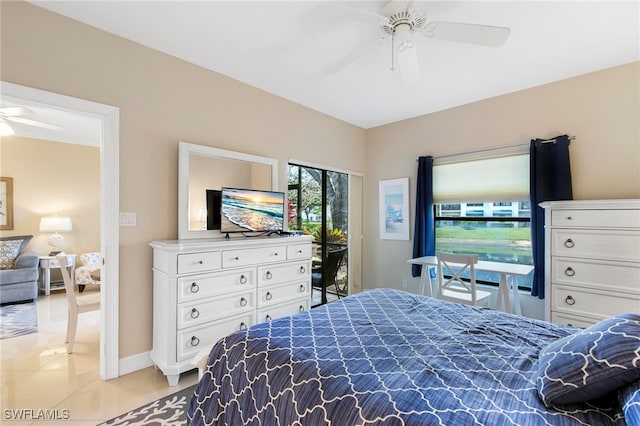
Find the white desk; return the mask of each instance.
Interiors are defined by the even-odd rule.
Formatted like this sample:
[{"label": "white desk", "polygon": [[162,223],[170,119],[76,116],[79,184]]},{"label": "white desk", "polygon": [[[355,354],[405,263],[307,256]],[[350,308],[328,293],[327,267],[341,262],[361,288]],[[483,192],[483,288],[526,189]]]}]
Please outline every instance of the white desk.
[{"label": "white desk", "polygon": [[[511,288],[513,295],[516,314],[521,315],[521,309],[517,285],[515,281],[515,277],[520,276],[527,276],[534,270],[533,266],[527,265],[487,261],[479,260],[475,267],[477,271],[491,272],[500,274],[500,280],[497,298],[496,309],[499,309],[504,304],[504,312],[512,313],[511,304],[509,294],[509,288]],[[420,293],[427,296],[433,296],[433,289],[429,273],[430,268],[437,266],[437,256],[426,256],[418,258],[411,259],[407,261],[408,264],[422,265]]]}]

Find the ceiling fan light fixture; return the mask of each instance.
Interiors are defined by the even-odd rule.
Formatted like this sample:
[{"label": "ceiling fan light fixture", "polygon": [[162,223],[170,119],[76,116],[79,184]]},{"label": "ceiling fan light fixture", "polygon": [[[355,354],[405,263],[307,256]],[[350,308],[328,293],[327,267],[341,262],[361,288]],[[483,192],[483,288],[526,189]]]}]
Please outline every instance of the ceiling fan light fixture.
[{"label": "ceiling fan light fixture", "polygon": [[394,50],[397,56],[402,79],[406,85],[413,86],[420,84],[420,72],[416,47],[414,42],[411,38],[412,29],[409,24],[401,23],[396,26],[393,36]]},{"label": "ceiling fan light fixture", "polygon": [[13,129],[2,119],[0,119],[0,136],[9,136],[14,134],[15,133]]}]

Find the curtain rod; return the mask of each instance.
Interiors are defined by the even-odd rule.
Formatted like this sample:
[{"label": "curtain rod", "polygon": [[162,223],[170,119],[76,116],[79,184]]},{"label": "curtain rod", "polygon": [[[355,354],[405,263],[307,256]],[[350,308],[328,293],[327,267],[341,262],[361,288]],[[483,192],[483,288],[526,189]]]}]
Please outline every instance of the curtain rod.
[{"label": "curtain rod", "polygon": [[[467,152],[465,153],[452,154],[436,157],[434,157],[434,162],[446,161],[457,157],[461,158],[464,157],[471,157],[475,156],[479,154],[483,154],[492,152],[501,153],[505,155],[511,154],[515,151],[523,150],[530,147],[530,144],[520,144],[511,146],[491,148]],[[538,142],[545,143],[555,143],[557,139],[554,138],[550,139],[541,140]],[[577,138],[574,136],[569,136],[569,145],[571,141]]]}]

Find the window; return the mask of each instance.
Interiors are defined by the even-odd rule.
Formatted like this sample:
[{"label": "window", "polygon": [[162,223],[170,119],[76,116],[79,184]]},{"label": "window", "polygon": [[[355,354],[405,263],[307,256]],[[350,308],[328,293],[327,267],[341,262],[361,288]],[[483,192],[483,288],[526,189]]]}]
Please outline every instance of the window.
[{"label": "window", "polygon": [[[530,218],[529,186],[528,177],[529,170],[528,155],[514,156],[459,162],[434,166],[434,210],[436,233],[436,250],[458,253],[475,253],[483,260],[532,265]],[[495,284],[499,283],[499,275],[477,271],[477,280],[482,283]],[[516,279],[519,287],[530,289],[532,276]]]}]

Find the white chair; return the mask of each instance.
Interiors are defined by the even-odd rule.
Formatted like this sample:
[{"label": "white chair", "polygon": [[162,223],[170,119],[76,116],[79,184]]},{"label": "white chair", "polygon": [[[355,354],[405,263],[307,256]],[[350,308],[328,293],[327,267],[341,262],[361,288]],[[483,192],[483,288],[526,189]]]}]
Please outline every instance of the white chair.
[{"label": "white chair", "polygon": [[68,304],[68,321],[66,342],[68,354],[72,353],[77,329],[78,314],[98,310],[100,309],[100,293],[96,293],[77,295],[75,291],[75,285],[71,278],[68,268],[67,257],[65,253],[59,253],[56,257],[60,265],[60,269],[62,273]]},{"label": "white chair", "polygon": [[[476,288],[475,264],[478,262],[478,255],[466,255],[441,252],[437,252],[436,255],[438,262],[437,266],[438,284],[438,298],[454,302],[477,306],[481,305],[489,307],[489,302],[491,293]],[[469,270],[469,282],[463,280],[460,275]]]}]

